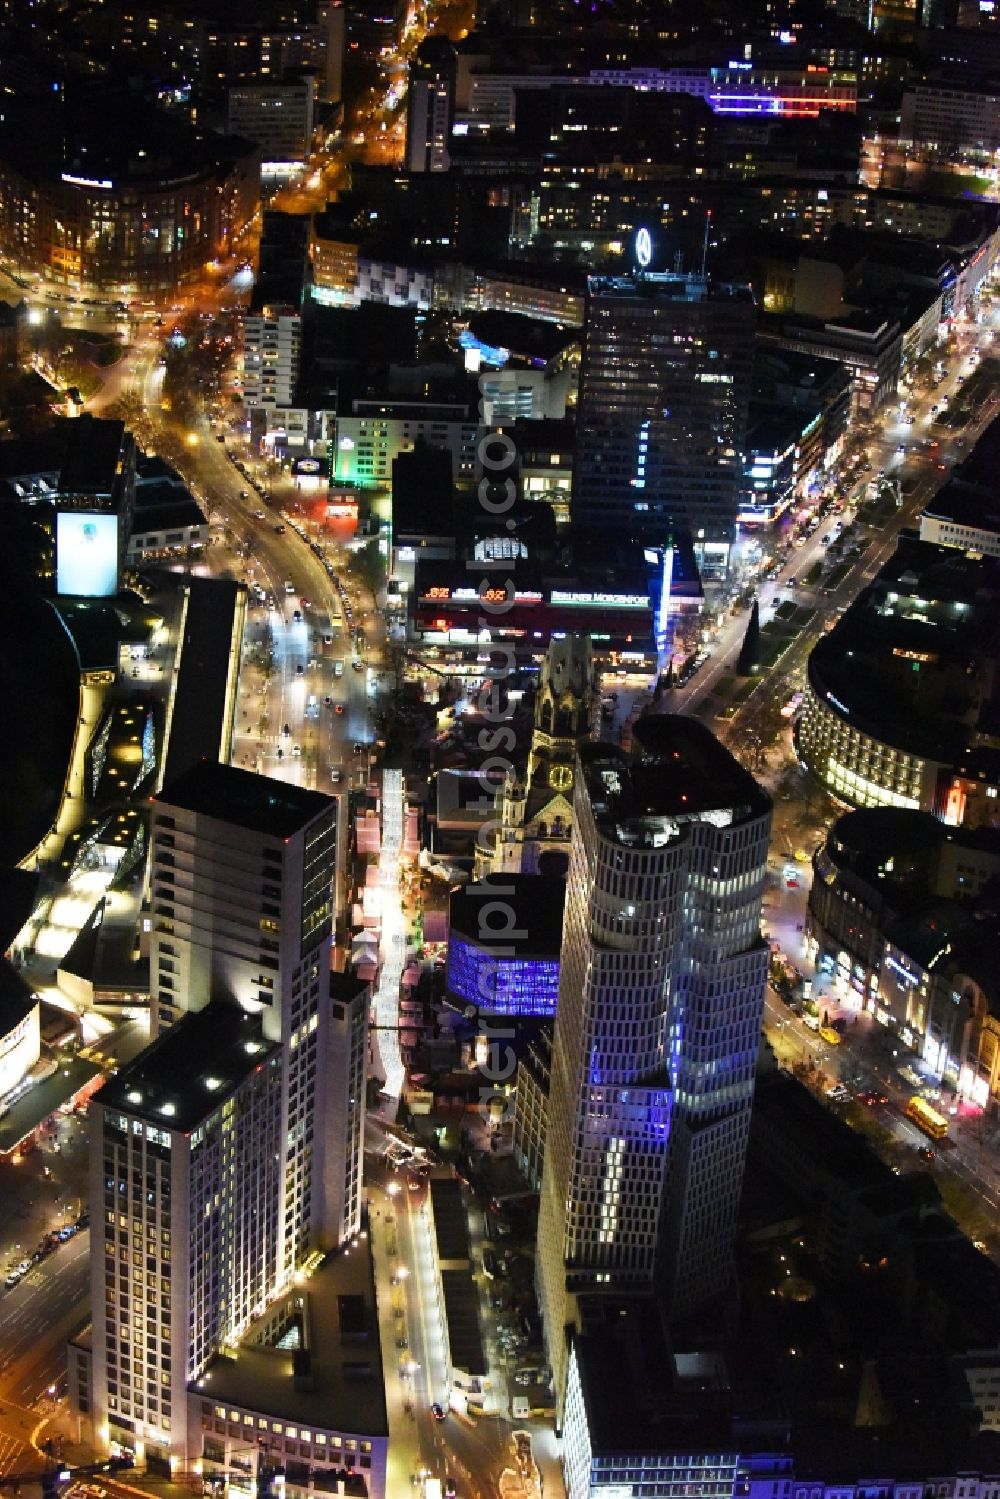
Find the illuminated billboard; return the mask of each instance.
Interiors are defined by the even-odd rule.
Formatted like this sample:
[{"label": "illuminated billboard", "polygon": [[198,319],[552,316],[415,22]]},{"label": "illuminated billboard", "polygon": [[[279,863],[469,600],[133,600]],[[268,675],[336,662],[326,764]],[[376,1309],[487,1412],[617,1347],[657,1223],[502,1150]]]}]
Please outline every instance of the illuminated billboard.
[{"label": "illuminated billboard", "polygon": [[119,586],[118,575],[119,545],[118,518],[115,514],[75,512],[58,512],[56,519],[57,592],[61,595],[88,597],[116,595]]}]

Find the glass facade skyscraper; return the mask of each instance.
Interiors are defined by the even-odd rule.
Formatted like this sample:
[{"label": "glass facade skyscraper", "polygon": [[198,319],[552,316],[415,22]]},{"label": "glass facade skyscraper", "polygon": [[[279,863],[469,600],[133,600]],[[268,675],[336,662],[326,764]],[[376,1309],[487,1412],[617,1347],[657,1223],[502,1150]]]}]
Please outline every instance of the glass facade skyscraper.
[{"label": "glass facade skyscraper", "polygon": [[560,1398],[566,1375],[566,1325],[574,1320],[574,1296],[659,1286],[672,1313],[685,1314],[726,1289],[743,1174],[768,961],[760,923],[771,815],[771,800],[701,724],[679,717],[651,716],[636,724],[634,757],[603,743],[580,748],[555,1029],[539,1228],[538,1285],[549,1354]]},{"label": "glass facade skyscraper", "polygon": [[742,455],[751,382],[756,311],[750,288],[691,274],[640,273],[625,277],[593,276],[588,281],[578,417],[572,515],[575,522],[660,545],[673,525],[690,530],[701,565],[709,574],[724,571],[737,520],[742,478]]}]

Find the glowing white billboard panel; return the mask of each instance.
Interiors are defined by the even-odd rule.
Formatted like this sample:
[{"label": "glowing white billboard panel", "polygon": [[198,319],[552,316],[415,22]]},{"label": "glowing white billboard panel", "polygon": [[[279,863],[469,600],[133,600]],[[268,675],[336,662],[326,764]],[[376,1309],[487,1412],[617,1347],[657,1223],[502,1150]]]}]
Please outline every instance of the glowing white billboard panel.
[{"label": "glowing white billboard panel", "polygon": [[57,592],[61,595],[92,597],[114,595],[118,590],[118,519],[114,514],[58,512],[56,519]]}]

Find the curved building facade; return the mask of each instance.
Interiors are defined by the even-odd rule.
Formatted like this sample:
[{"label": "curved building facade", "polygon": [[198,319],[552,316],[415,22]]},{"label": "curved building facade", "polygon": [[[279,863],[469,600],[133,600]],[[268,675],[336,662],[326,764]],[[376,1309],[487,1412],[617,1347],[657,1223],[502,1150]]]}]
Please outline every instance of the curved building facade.
[{"label": "curved building facade", "polygon": [[[203,275],[209,262],[234,251],[236,240],[253,218],[259,198],[259,164],[256,149],[244,141],[202,134],[147,107],[110,98],[99,114],[85,90],[52,104],[32,98],[17,98],[0,122],[0,248],[22,268],[73,288],[91,287],[120,293],[167,294]],[[60,132],[50,116],[65,123]],[[111,119],[114,130],[98,122]]]},{"label": "curved building facade", "polygon": [[855,808],[881,807],[931,813],[953,824],[966,822],[965,800],[953,791],[957,769],[977,746],[992,744],[996,711],[996,664],[1000,651],[1000,635],[994,605],[1000,578],[994,559],[974,559],[906,535],[876,577],[831,632],[820,638],[809,658],[805,699],[796,731],[799,757],[833,796]]},{"label": "curved building facade", "polygon": [[837,799],[855,807],[892,807],[911,810],[934,810],[941,763],[896,745],[889,725],[877,733],[863,727],[850,708],[823,685],[822,674],[810,659],[806,695],[797,733],[799,754],[811,771]]}]

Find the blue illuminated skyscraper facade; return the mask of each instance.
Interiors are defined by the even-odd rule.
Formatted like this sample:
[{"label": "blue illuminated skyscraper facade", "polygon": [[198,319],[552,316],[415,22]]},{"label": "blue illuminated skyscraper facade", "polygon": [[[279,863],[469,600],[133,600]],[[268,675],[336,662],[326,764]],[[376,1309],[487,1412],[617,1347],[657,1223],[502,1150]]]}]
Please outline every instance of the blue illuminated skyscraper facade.
[{"label": "blue illuminated skyscraper facade", "polygon": [[660,1285],[673,1312],[682,1315],[722,1292],[727,1285],[746,1148],[768,959],[759,928],[772,806],[765,793],[703,726],[692,720],[654,716],[638,721],[634,757],[601,743],[581,747],[564,927],[539,1228],[538,1287],[557,1393],[565,1387],[566,1333],[577,1294]]},{"label": "blue illuminated skyscraper facade", "polygon": [[490,876],[454,891],[450,901],[447,985],[452,1001],[489,1015],[542,1019],[554,1017],[557,1006],[565,883],[560,877],[514,873]]},{"label": "blue illuminated skyscraper facade", "polygon": [[556,1014],[559,980],[559,957],[502,957],[460,935],[453,935],[449,943],[447,970],[448,989],[453,997],[473,1004],[486,1013],[534,1018],[550,1018]]}]

